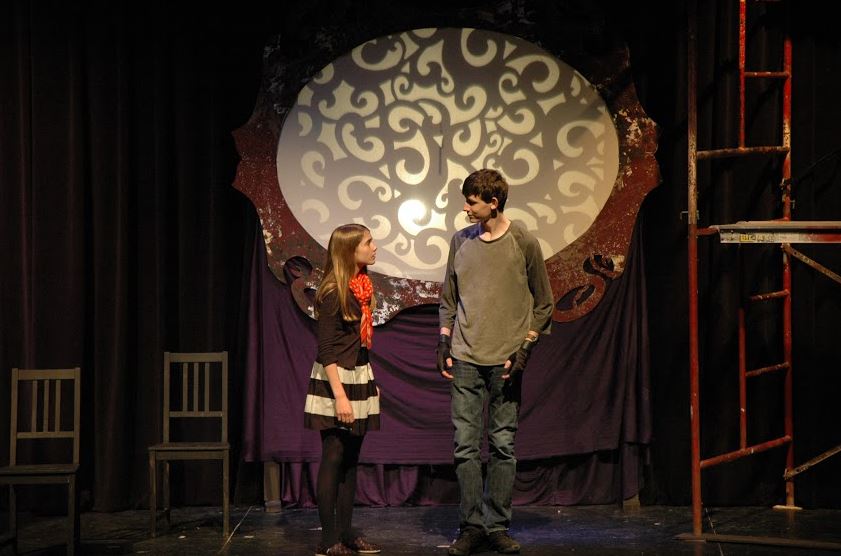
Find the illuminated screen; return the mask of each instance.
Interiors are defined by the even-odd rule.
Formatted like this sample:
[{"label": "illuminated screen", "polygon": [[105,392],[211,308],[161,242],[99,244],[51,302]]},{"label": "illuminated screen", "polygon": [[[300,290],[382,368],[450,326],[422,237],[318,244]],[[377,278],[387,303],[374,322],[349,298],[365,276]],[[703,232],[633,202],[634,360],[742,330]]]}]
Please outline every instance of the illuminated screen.
[{"label": "illuminated screen", "polygon": [[511,185],[505,215],[524,224],[539,240],[545,259],[560,251],[589,229],[612,191],[619,167],[618,142],[611,115],[597,91],[576,70],[533,44],[513,36],[473,29],[419,29],[366,42],[322,69],[300,92],[284,122],[277,150],[278,183],[289,208],[307,232],[325,248],[331,232],[339,224],[358,222],[370,228],[379,248],[375,271],[392,276],[440,282],[446,266],[449,240],[454,231],[467,226],[460,189],[463,179],[476,168],[497,168]]}]

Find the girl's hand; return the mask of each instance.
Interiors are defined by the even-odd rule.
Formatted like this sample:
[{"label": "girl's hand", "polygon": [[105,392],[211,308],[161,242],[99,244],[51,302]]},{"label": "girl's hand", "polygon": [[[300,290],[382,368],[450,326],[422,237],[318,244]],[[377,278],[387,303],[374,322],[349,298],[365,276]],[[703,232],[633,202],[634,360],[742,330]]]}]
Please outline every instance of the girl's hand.
[{"label": "girl's hand", "polygon": [[352,424],[354,420],[353,410],[350,402],[346,396],[335,400],[335,408],[336,416],[340,423],[348,424]]}]

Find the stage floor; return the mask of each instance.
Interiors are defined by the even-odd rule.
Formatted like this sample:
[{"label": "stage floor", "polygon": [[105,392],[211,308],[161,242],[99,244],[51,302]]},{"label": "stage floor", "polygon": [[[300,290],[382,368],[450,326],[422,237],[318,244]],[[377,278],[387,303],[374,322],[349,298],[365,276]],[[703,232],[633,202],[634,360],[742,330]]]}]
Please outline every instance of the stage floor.
[{"label": "stage floor", "polygon": [[[227,541],[221,537],[221,508],[186,508],[173,510],[172,528],[155,539],[148,538],[148,512],[139,510],[113,513],[86,512],[81,515],[82,554],[208,555],[212,554],[292,556],[312,555],[319,538],[318,516],[315,509],[285,509],[277,513],[267,513],[259,506],[233,508],[231,518],[232,535]],[[620,509],[614,506],[538,507],[515,507],[512,535],[523,544],[523,554],[532,556],[656,554],[731,555],[764,554],[774,555],[831,554],[832,550],[711,542],[691,542],[676,540],[676,535],[691,532],[691,511],[689,507],[633,506]],[[446,546],[457,533],[457,509],[454,505],[433,507],[355,508],[354,523],[372,540],[382,544],[383,556],[446,554]],[[755,507],[705,509],[704,533],[792,538],[841,544],[841,510],[807,510],[792,512]],[[20,516],[19,553],[40,556],[65,553],[61,543],[64,524],[60,518],[33,518],[24,514]],[[7,546],[0,554],[12,553]]]}]

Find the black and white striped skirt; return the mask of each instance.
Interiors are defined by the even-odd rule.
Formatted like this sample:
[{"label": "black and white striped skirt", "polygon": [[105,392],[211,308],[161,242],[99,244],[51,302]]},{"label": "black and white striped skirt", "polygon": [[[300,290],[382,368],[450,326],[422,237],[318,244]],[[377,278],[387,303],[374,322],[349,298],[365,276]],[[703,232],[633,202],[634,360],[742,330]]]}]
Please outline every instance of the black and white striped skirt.
[{"label": "black and white striped skirt", "polygon": [[352,425],[340,423],[335,414],[335,401],[326,372],[321,364],[316,361],[312,369],[305,404],[305,427],[314,430],[322,430],[332,428],[348,428],[352,434],[362,435],[371,430],[380,430],[380,401],[372,369],[370,364],[359,365],[352,369],[337,367],[339,376],[352,407],[355,421]]}]

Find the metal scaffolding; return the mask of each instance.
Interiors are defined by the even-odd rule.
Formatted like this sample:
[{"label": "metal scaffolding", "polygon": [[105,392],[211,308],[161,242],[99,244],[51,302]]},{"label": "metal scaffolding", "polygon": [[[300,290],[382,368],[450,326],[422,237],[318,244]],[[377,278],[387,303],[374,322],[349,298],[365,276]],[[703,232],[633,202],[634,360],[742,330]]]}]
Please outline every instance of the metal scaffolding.
[{"label": "metal scaffolding", "polygon": [[[841,277],[790,246],[794,243],[841,243],[841,221],[796,221],[791,218],[792,201],[791,186],[792,42],[787,28],[783,40],[782,71],[746,71],[747,0],[739,0],[739,54],[738,58],[739,108],[738,147],[699,150],[697,132],[698,87],[697,0],[690,0],[688,8],[688,243],[689,327],[692,504],[693,534],[681,535],[684,540],[708,540],[770,544],[768,538],[703,535],[702,527],[701,470],[777,447],[787,449],[785,471],[785,508],[795,509],[794,477],[809,467],[841,451],[841,445],[795,468],[792,387],[792,291],[790,261],[794,257],[841,284]],[[754,244],[779,244],[781,248],[781,289],[747,296],[738,311],[739,422],[740,444],[738,449],[702,459],[701,449],[700,400],[698,243],[704,238],[718,235],[721,243]],[[780,183],[782,198],[782,213],[778,219],[765,221],[742,221],[732,224],[700,226],[698,208],[698,163],[703,160],[749,156],[782,156]],[[757,444],[747,445],[747,381],[767,373],[784,373],[784,433],[780,436]],[[781,145],[747,146],[745,136],[745,82],[753,79],[780,80],[782,85]],[[747,305],[782,300],[783,358],[778,363],[755,369],[747,369],[745,318]],[[781,544],[791,545],[792,539],[779,539]],[[805,541],[801,546],[816,546]]]}]

